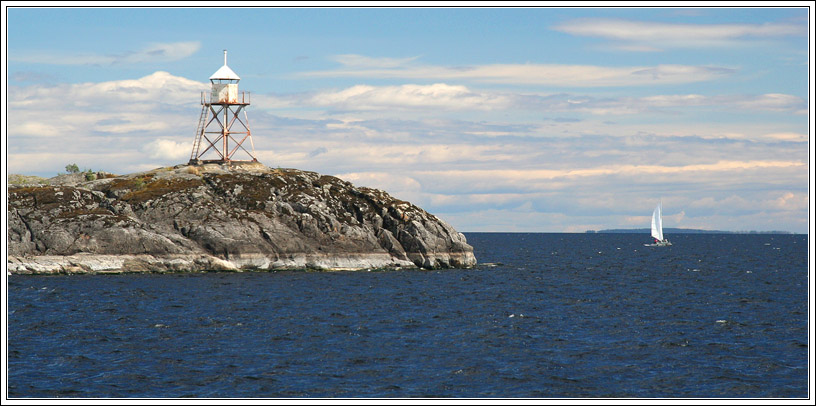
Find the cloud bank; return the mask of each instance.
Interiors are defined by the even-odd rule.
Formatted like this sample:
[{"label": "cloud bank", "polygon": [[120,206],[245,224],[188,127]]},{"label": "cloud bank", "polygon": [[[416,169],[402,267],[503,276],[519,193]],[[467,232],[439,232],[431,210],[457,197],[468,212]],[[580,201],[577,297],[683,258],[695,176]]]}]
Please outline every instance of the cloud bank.
[{"label": "cloud bank", "polygon": [[552,94],[487,90],[481,90],[462,85],[437,83],[429,85],[409,84],[390,86],[356,85],[343,89],[322,91],[292,95],[286,98],[255,97],[268,108],[293,108],[316,107],[347,111],[432,110],[460,111],[465,110],[488,111],[516,110],[583,113],[595,115],[629,115],[647,112],[669,114],[674,114],[684,109],[705,107],[721,111],[758,111],[803,114],[807,112],[807,101],[799,97],[786,94],[751,94],[727,95],[671,94],[640,97],[602,97],[583,94],[559,93]]},{"label": "cloud bank", "polygon": [[[579,94],[528,94],[480,89],[472,86],[440,84],[383,86],[359,85],[342,89],[284,95],[255,95],[248,113],[258,158],[269,166],[293,167],[338,176],[359,185],[380,188],[401,199],[412,201],[465,231],[582,231],[586,229],[644,226],[656,200],[663,198],[667,221],[675,218],[674,226],[735,229],[718,211],[762,224],[764,215],[778,219],[768,229],[805,229],[807,208],[807,135],[794,131],[763,131],[752,124],[721,127],[698,122],[686,127],[671,124],[635,125],[610,124],[606,120],[614,111],[617,118],[645,111],[681,112],[689,108],[764,111],[774,114],[792,114],[806,102],[790,95],[724,95],[672,94],[632,98],[602,97]],[[209,85],[163,72],[157,72],[139,79],[70,85],[18,87],[9,92],[8,170],[13,173],[33,173],[51,177],[68,163],[121,174],[182,163],[188,159],[200,106],[199,95]],[[581,113],[579,120],[530,118],[541,112]],[[531,114],[523,121],[501,119],[520,110]],[[319,114],[295,119],[301,109]],[[449,113],[463,113],[462,118],[452,118]]]},{"label": "cloud bank", "polygon": [[[486,83],[509,84],[545,85],[557,87],[607,87],[668,85],[709,81],[732,75],[736,72],[734,68],[714,66],[670,65],[612,67],[584,65],[540,64],[496,64],[452,67],[427,65],[414,66],[405,61],[391,63],[388,68],[348,65],[340,69],[324,71],[305,72],[298,75],[303,78],[352,77],[365,78],[398,79],[461,80]],[[345,58],[365,59],[366,57],[346,55]]]},{"label": "cloud bank", "polygon": [[790,36],[806,36],[807,26],[789,23],[742,24],[693,24],[640,21],[600,18],[587,18],[567,21],[552,27],[554,30],[578,36],[596,37],[610,40],[617,43],[616,49],[635,51],[660,51],[670,48],[701,48],[746,46],[758,40],[771,39]]}]

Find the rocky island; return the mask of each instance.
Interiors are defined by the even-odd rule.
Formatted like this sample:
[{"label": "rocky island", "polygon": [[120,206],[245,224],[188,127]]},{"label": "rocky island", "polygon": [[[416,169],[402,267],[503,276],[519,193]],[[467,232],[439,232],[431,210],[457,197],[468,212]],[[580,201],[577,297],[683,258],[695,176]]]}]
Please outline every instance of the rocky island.
[{"label": "rocky island", "polygon": [[126,175],[104,175],[92,180],[55,181],[8,186],[8,272],[14,274],[234,271],[296,269],[335,270],[411,267],[431,269],[475,266],[476,259],[464,236],[443,221],[410,203],[396,199],[382,191],[353,185],[338,178],[294,169],[274,169],[256,162],[224,164],[181,165]]}]

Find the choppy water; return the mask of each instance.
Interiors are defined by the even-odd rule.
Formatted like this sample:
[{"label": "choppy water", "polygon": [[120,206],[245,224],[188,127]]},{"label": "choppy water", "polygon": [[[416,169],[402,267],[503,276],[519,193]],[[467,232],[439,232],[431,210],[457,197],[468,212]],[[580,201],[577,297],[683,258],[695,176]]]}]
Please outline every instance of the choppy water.
[{"label": "choppy water", "polygon": [[674,247],[644,248],[649,236],[625,234],[531,234],[467,233],[468,240],[482,265],[476,269],[431,271],[219,273],[147,275],[8,276],[8,393],[10,397],[205,397],[209,398],[372,397],[468,397],[472,398],[589,397],[808,397],[808,237],[803,235],[671,235]]}]

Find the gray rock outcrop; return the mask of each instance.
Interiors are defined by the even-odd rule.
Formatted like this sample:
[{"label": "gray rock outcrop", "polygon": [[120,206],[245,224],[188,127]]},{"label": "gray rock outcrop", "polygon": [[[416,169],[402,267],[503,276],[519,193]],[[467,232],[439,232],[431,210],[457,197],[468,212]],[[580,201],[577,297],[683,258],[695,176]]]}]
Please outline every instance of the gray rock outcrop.
[{"label": "gray rock outcrop", "polygon": [[355,186],[338,178],[294,169],[273,169],[258,163],[242,163],[229,166],[212,164],[194,166],[184,165],[72,184],[9,186],[8,194],[8,272],[17,274],[42,273],[166,272],[218,270],[320,269],[327,270],[406,267],[435,268],[470,267],[476,264],[472,248],[463,235],[441,220],[410,203],[398,200],[379,190]]}]

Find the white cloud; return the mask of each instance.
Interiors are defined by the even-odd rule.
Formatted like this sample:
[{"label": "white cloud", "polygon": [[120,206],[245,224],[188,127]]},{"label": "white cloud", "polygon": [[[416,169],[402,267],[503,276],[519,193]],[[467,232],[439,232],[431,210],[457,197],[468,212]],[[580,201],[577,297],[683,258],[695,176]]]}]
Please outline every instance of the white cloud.
[{"label": "white cloud", "polygon": [[734,194],[718,198],[713,196],[708,196],[691,202],[687,204],[688,208],[710,213],[725,214],[736,214],[768,210],[792,211],[807,210],[809,198],[806,192],[802,193],[789,191],[781,191],[758,197],[746,197]]},{"label": "white cloud", "polygon": [[113,120],[109,121],[105,119],[88,128],[95,131],[113,134],[121,134],[139,132],[150,132],[167,130],[172,127],[166,122],[139,120],[144,117],[140,117],[135,115],[133,120],[121,120],[123,121]]},{"label": "white cloud", "polygon": [[[628,98],[606,100],[605,104],[618,107],[615,111],[620,114],[629,113],[638,113],[655,109],[695,107],[702,107],[715,108],[719,110],[784,112],[798,114],[807,107],[807,101],[797,96],[784,94],[736,95],[718,95],[706,96],[695,94],[685,95],[662,95],[650,96],[638,99],[626,99]],[[601,111],[594,107],[595,103],[586,105],[588,111]]]},{"label": "white cloud", "polygon": [[33,52],[18,51],[10,53],[9,57],[11,61],[19,62],[58,65],[111,65],[168,62],[186,58],[198,51],[201,45],[198,41],[190,42],[154,43],[136,51],[127,51],[120,54],[110,55],[88,53],[84,54],[67,54],[61,51]]},{"label": "white cloud", "polygon": [[118,134],[153,131],[171,131],[181,125],[181,119],[168,119],[179,112],[179,106],[192,106],[198,102],[200,91],[206,88],[202,83],[174,76],[166,72],[157,72],[139,79],[51,86],[30,86],[16,89],[8,94],[8,108],[15,118],[9,125],[9,136],[27,135],[31,136],[84,135],[95,132]]},{"label": "white cloud", "polygon": [[666,48],[685,47],[719,47],[744,45],[759,39],[776,38],[788,36],[806,36],[807,27],[799,24],[781,23],[751,24],[686,24],[597,18],[567,21],[551,28],[555,30],[578,36],[598,37],[621,42],[614,48],[641,52],[661,50]]},{"label": "white cloud", "polygon": [[377,68],[394,68],[406,65],[418,58],[419,57],[395,58],[388,58],[382,57],[376,58],[353,54],[346,54],[344,55],[335,55],[332,59],[346,66],[354,67]]},{"label": "white cloud", "polygon": [[388,69],[366,68],[308,72],[299,75],[303,77],[346,77],[447,80],[469,80],[488,83],[541,85],[564,87],[599,87],[661,85],[690,83],[713,80],[735,73],[734,68],[711,66],[670,65],[616,67],[609,67],[589,65],[525,64],[493,64],[466,67],[420,66]]},{"label": "white cloud", "polygon": [[[391,171],[400,167],[401,171],[418,168],[439,167],[460,163],[475,165],[511,163],[523,157],[523,146],[513,146],[481,145],[477,143],[468,143],[464,140],[446,140],[418,142],[415,134],[409,134],[397,142],[383,142],[381,138],[388,138],[387,134],[380,137],[372,136],[353,129],[349,132],[337,132],[329,130],[322,136],[312,135],[308,141],[284,138],[279,135],[270,141],[281,147],[269,155],[277,162],[284,162],[286,166],[300,167],[318,165],[333,169],[334,173],[355,173],[357,177],[370,172],[380,173],[384,170]],[[377,171],[362,171],[346,172],[349,167],[377,168]],[[323,152],[318,155],[314,155],[310,153],[319,149]],[[365,179],[378,179],[368,175]],[[257,139],[256,144],[265,142]],[[292,138],[304,138],[300,135]]]},{"label": "white cloud", "polygon": [[413,203],[421,206],[425,204],[427,200],[419,182],[411,177],[400,173],[382,172],[355,172],[353,173],[342,173],[334,175],[359,187],[363,186],[387,191],[393,197]]},{"label": "white cloud", "polygon": [[764,134],[763,138],[764,137],[769,139],[781,141],[804,142],[808,141],[808,134],[803,134],[791,132],[787,132],[785,133],[776,133]]},{"label": "white cloud", "polygon": [[[47,173],[62,170],[67,163],[74,162],[96,169],[122,173],[129,168],[155,167],[177,163],[189,154],[197,117],[200,91],[206,89],[205,84],[172,75],[166,72],[157,72],[138,79],[49,86],[35,85],[15,88],[8,92],[8,137],[9,162],[20,172],[43,171]],[[174,140],[176,144],[168,144],[166,140]],[[188,137],[188,146],[183,145]]]},{"label": "white cloud", "polygon": [[[465,194],[480,193],[550,191],[563,191],[578,187],[602,187],[608,184],[625,182],[627,187],[638,184],[665,183],[681,183],[696,182],[704,178],[708,184],[724,187],[738,183],[747,182],[749,177],[753,177],[753,181],[777,182],[772,176],[785,177],[792,173],[806,174],[807,164],[796,161],[723,161],[710,163],[675,166],[657,165],[636,165],[626,164],[591,166],[574,169],[484,169],[463,170],[451,169],[413,171],[412,175],[433,191],[445,189]],[[797,181],[806,179],[797,176]]]},{"label": "white cloud", "polygon": [[806,108],[806,104],[805,101],[798,97],[785,94],[766,94],[742,100],[736,102],[737,105],[748,109],[774,111],[789,111],[793,109],[798,111]]},{"label": "white cloud", "polygon": [[376,87],[365,85],[357,85],[340,91],[319,93],[306,100],[307,104],[341,109],[360,110],[375,110],[401,108],[418,109],[436,109],[440,108],[458,110],[464,109],[481,110],[509,107],[509,99],[501,95],[475,92],[464,86],[454,86],[440,83],[431,85],[409,85]]},{"label": "white cloud", "polygon": [[645,97],[641,99],[644,102],[649,105],[657,107],[678,106],[698,106],[708,104],[710,104],[710,98],[708,97],[696,94],[688,94],[684,95],[660,95]]},{"label": "white cloud", "polygon": [[47,137],[52,137],[61,135],[65,133],[64,126],[62,130],[59,126],[41,122],[27,121],[17,122],[19,121],[14,121],[8,124],[8,129],[10,134],[14,134],[20,136]]},{"label": "white cloud", "polygon": [[[676,113],[686,108],[706,107],[724,111],[766,111],[798,114],[807,109],[807,101],[797,96],[784,94],[727,95],[673,94],[648,96],[640,98],[626,97],[602,97],[572,94],[550,94],[519,92],[476,90],[466,86],[437,83],[430,85],[407,84],[398,86],[387,86],[357,85],[343,89],[288,97],[284,103],[278,97],[264,102],[262,108],[288,108],[318,107],[346,111],[392,111],[397,110],[450,111],[483,111],[572,112],[596,115],[629,115],[647,112]],[[647,76],[652,74],[644,71],[637,74]]]},{"label": "white cloud", "polygon": [[778,209],[791,211],[806,210],[809,208],[809,196],[804,193],[798,193],[786,192],[772,201]]},{"label": "white cloud", "polygon": [[148,143],[143,147],[143,151],[151,158],[161,160],[180,161],[187,157],[189,157],[191,153],[191,142],[179,142],[167,139],[157,139]]},{"label": "white cloud", "polygon": [[152,110],[161,105],[198,104],[201,91],[207,90],[207,84],[172,75],[168,72],[158,71],[150,75],[137,79],[75,84],[65,84],[54,86],[42,86],[14,87],[15,91],[9,93],[9,108],[22,108],[41,109],[46,106],[64,110],[79,107],[97,109],[103,108],[107,110],[121,104],[127,104],[129,108],[138,103],[148,103]]},{"label": "white cloud", "polygon": [[624,51],[633,52],[656,52],[661,51],[661,49],[650,45],[638,44],[619,44],[611,47],[611,49],[616,49]]}]

